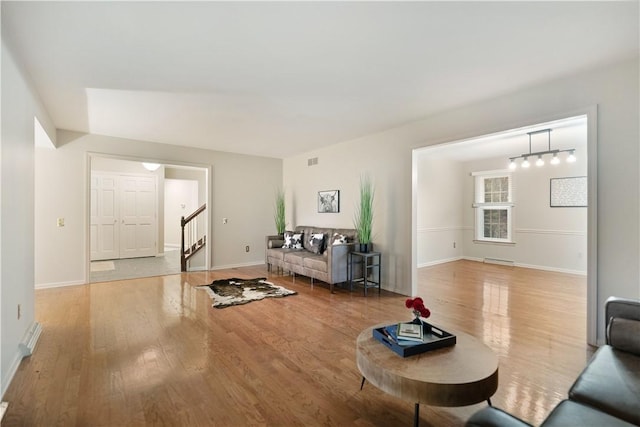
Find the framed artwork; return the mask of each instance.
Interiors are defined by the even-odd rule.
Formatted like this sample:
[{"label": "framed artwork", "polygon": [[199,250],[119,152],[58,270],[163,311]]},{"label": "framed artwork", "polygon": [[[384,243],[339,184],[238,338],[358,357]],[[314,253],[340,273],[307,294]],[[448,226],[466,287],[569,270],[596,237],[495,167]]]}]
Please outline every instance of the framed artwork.
[{"label": "framed artwork", "polygon": [[587,207],[587,176],[578,176],[580,177],[550,178],[550,207]]},{"label": "framed artwork", "polygon": [[318,191],[318,213],[338,213],[340,206],[340,190],[328,190],[326,191]]}]

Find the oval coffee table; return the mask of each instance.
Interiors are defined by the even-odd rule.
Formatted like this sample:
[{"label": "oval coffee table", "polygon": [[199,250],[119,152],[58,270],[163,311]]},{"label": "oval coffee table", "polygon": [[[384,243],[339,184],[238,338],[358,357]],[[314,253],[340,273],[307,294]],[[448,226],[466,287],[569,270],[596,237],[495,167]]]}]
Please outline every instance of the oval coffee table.
[{"label": "oval coffee table", "polygon": [[419,404],[447,407],[466,406],[486,401],[491,404],[489,399],[498,388],[498,359],[490,348],[470,335],[456,331],[456,345],[403,358],[372,337],[372,329],[395,323],[389,322],[365,329],[358,337],[356,353],[357,365],[363,377],[363,385],[365,379],[380,389],[392,395],[415,403],[414,426],[419,424]]}]

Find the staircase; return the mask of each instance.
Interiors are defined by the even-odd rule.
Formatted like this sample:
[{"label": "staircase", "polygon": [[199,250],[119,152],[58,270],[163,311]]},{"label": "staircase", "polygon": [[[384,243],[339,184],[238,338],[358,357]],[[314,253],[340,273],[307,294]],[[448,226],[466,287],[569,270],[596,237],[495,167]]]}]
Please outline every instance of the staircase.
[{"label": "staircase", "polygon": [[188,260],[206,245],[206,236],[203,231],[198,230],[205,230],[204,223],[205,216],[201,215],[206,211],[206,204],[203,205],[187,217],[181,217],[181,272],[186,272],[187,270]]}]

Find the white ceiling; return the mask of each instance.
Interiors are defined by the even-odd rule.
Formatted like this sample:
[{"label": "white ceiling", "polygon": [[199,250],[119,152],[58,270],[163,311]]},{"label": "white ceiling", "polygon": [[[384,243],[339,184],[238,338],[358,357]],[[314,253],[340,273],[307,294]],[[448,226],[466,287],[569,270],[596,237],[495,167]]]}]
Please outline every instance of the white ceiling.
[{"label": "white ceiling", "polygon": [[218,150],[282,158],[398,126],[421,117],[507,93],[545,81],[638,55],[638,2],[107,2],[2,2],[2,34],[31,77],[57,128]]}]

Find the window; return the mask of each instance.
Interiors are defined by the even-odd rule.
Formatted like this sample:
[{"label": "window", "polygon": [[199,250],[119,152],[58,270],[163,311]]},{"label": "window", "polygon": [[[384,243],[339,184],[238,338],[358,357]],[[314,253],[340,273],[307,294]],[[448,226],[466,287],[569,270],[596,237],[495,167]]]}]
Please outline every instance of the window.
[{"label": "window", "polygon": [[512,200],[512,183],[511,176],[508,172],[500,171],[491,171],[487,172],[477,172],[472,174],[475,178],[475,198],[473,206],[475,210],[475,224],[476,228],[475,232],[476,240],[494,242],[512,243],[512,211],[513,205]]}]

